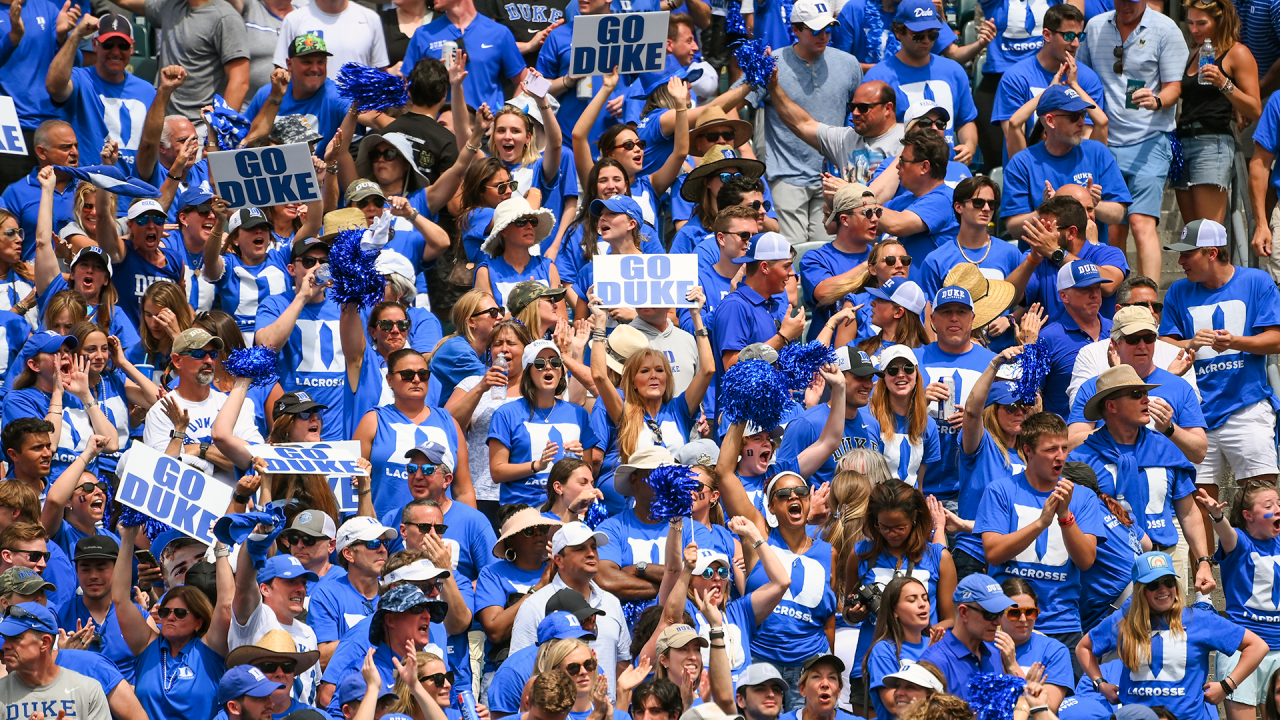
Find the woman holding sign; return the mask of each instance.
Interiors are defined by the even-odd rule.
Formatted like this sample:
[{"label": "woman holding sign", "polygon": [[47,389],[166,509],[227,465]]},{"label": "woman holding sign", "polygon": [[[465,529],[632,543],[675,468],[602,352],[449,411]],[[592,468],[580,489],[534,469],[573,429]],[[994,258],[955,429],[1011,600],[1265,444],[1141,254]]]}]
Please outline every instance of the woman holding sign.
[{"label": "woman holding sign", "polygon": [[[214,284],[222,306],[234,316],[248,343],[252,342],[258,308],[267,297],[285,293],[292,283],[287,269],[290,261],[290,247],[271,250],[272,227],[265,214],[257,208],[243,208],[232,213],[226,201],[215,196],[212,201],[216,224],[204,250],[203,278]],[[229,230],[225,245],[223,241],[223,229]]]},{"label": "woman holding sign", "polygon": [[492,228],[482,246],[482,251],[490,257],[476,271],[475,288],[490,290],[500,305],[507,305],[507,293],[518,283],[529,280],[538,281],[551,288],[558,288],[560,284],[558,272],[550,259],[542,256],[534,257],[530,251],[551,234],[555,220],[554,214],[546,208],[534,209],[524,197],[514,195],[499,204],[493,214]]}]

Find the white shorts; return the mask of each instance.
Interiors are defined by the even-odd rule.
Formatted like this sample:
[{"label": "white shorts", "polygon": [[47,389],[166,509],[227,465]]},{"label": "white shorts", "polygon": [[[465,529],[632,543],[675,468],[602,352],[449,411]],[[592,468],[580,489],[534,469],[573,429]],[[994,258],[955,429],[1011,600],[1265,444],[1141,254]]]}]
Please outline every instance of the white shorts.
[{"label": "white shorts", "polygon": [[[1264,658],[1256,670],[1240,683],[1235,691],[1228,695],[1228,699],[1234,702],[1251,706],[1261,706],[1265,704],[1271,675],[1280,667],[1280,650],[1271,650]],[[1215,678],[1225,678],[1235,669],[1240,659],[1241,654],[1238,650],[1233,654],[1216,653],[1216,663]]]},{"label": "white shorts", "polygon": [[1230,468],[1238,480],[1266,475],[1277,475],[1276,415],[1268,400],[1263,400],[1237,411],[1228,417],[1224,424],[1207,432],[1208,447],[1204,461],[1197,466],[1197,483],[1204,485],[1217,485],[1226,468]]}]

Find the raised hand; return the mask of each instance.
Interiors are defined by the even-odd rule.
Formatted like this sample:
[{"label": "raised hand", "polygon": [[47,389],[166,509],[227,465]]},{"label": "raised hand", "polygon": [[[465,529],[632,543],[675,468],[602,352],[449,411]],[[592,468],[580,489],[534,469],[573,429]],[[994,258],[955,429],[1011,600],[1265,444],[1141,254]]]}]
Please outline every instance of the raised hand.
[{"label": "raised hand", "polygon": [[40,169],[38,173],[38,177],[42,190],[52,190],[56,185],[56,174],[52,166],[47,166]]},{"label": "raised hand", "polygon": [[1195,357],[1195,353],[1189,351],[1185,348],[1181,348],[1178,354],[1166,370],[1172,374],[1180,376],[1186,373],[1194,365]]},{"label": "raised hand", "polygon": [[185,433],[190,423],[190,418],[187,410],[180,407],[172,395],[168,395],[160,400],[162,410],[174,426],[174,430],[181,433]]},{"label": "raised hand", "polygon": [[79,21],[71,31],[73,39],[83,39],[91,36],[98,31],[99,20],[91,15],[87,14],[81,16]]},{"label": "raised hand", "polygon": [[602,90],[607,91],[606,95],[611,93],[617,86],[619,82],[619,70],[616,65],[610,72],[602,77]]},{"label": "raised hand", "polygon": [[22,18],[22,12],[24,0],[12,0],[9,11],[9,16],[11,24],[10,36],[10,40],[15,46],[19,44],[25,32],[25,27]]},{"label": "raised hand", "polygon": [[650,657],[646,655],[641,660],[640,665],[632,665],[617,675],[617,684],[619,692],[628,692],[632,690],[647,678],[652,667]]},{"label": "raised hand", "polygon": [[73,358],[69,371],[61,373],[64,391],[69,393],[86,402],[90,399],[88,378],[87,359],[84,355],[77,355]]},{"label": "raised hand", "polygon": [[172,65],[161,68],[160,75],[160,89],[169,91],[171,92],[182,85],[185,82],[187,75],[186,69],[179,65]]},{"label": "raised hand", "polygon": [[1196,491],[1195,498],[1205,509],[1212,519],[1225,517],[1224,513],[1229,504],[1224,501],[1220,502],[1214,499],[1202,488]]},{"label": "raised hand", "polygon": [[74,29],[82,13],[81,9],[78,5],[74,5],[71,0],[65,0],[61,10],[58,15],[55,23],[56,33],[59,39],[65,38],[67,34]]}]

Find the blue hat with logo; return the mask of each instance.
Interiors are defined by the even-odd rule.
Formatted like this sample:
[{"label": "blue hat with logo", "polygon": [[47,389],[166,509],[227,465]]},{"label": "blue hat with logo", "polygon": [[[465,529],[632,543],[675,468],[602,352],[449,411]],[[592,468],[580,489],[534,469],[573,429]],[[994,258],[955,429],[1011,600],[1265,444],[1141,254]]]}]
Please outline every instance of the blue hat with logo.
[{"label": "blue hat with logo", "polygon": [[1001,612],[1016,604],[1004,594],[1000,585],[996,580],[986,574],[974,574],[968,576],[959,582],[953,594],[953,602],[958,604],[965,603],[974,603],[982,607],[985,611],[994,613]]},{"label": "blue hat with logo", "polygon": [[589,642],[595,641],[596,635],[583,627],[580,621],[574,614],[564,611],[557,611],[548,614],[540,623],[537,630],[537,644],[541,645],[553,639],[583,639]]},{"label": "blue hat with logo", "polygon": [[33,334],[24,344],[21,351],[21,364],[25,366],[26,362],[41,353],[55,353],[65,345],[69,344],[69,350],[75,350],[78,346],[78,341],[76,337],[67,335],[61,335],[53,331],[46,330],[42,332]]},{"label": "blue hat with logo", "polygon": [[[360,701],[364,696],[368,686],[361,672],[352,672],[338,685],[337,694],[339,706]],[[397,697],[390,687],[384,686],[379,695],[379,700],[388,696]]]},{"label": "blue hat with logo", "polygon": [[640,76],[640,87],[642,95],[646,97],[661,87],[664,87],[671,78],[680,78],[690,83],[700,79],[704,71],[702,67],[693,64],[687,68],[681,67],[678,62],[668,62],[664,70],[645,73]]},{"label": "blue hat with logo", "polygon": [[735,264],[745,264],[760,261],[774,261],[790,259],[793,255],[793,250],[789,241],[781,234],[777,232],[764,232],[753,236],[750,240],[745,255],[731,260]]},{"label": "blue hat with logo", "polygon": [[973,308],[973,303],[971,295],[965,288],[958,286],[948,286],[939,289],[935,296],[933,307],[935,312],[944,305],[951,304],[961,304],[971,309]]},{"label": "blue hat with logo", "polygon": [[180,210],[190,207],[194,207],[209,203],[214,196],[207,188],[200,184],[193,184],[180,194],[177,199],[176,205]]},{"label": "blue hat with logo", "polygon": [[1142,553],[1135,561],[1132,576],[1133,582],[1145,584],[1166,576],[1180,577],[1174,569],[1173,558],[1167,553],[1156,551]]},{"label": "blue hat with logo", "polygon": [[1077,112],[1097,107],[1085,101],[1076,91],[1065,85],[1057,84],[1045,89],[1040,95],[1037,105],[1037,113],[1042,116],[1053,111]]},{"label": "blue hat with logo", "polygon": [[1071,288],[1079,288],[1102,284],[1108,284],[1113,282],[1102,277],[1098,266],[1092,262],[1085,260],[1076,260],[1062,266],[1059,270],[1057,277],[1057,290],[1061,291]]},{"label": "blue hat with logo", "polygon": [[218,694],[218,702],[220,706],[231,700],[245,696],[258,698],[267,697],[277,690],[282,689],[285,685],[271,680],[259,669],[251,665],[239,665],[228,670],[220,680]]},{"label": "blue hat with logo", "polygon": [[996,380],[992,384],[986,400],[985,406],[990,406],[994,404],[1006,405],[1010,405],[1018,401],[1016,395],[1016,382],[1004,380]]},{"label": "blue hat with logo", "polygon": [[904,0],[899,5],[892,22],[904,24],[911,32],[919,32],[934,29],[941,29],[943,25],[938,15],[936,8],[931,0]]},{"label": "blue hat with logo", "polygon": [[277,554],[267,559],[265,564],[257,573],[257,582],[264,583],[277,578],[292,579],[301,578],[310,582],[317,582],[319,578],[315,573],[306,569],[296,557],[286,554]]},{"label": "blue hat with logo", "polygon": [[180,540],[191,539],[186,534],[176,530],[171,530],[160,533],[152,541],[150,551],[155,558],[159,560],[164,551],[165,547],[172,542]]},{"label": "blue hat with logo", "polygon": [[29,630],[34,630],[46,634],[57,635],[59,628],[57,620],[53,613],[40,603],[34,602],[25,602],[10,607],[4,618],[0,623],[0,635],[7,637],[13,637],[21,634]]},{"label": "blue hat with logo", "polygon": [[640,206],[632,196],[619,194],[607,199],[599,199],[593,200],[590,206],[590,211],[593,216],[600,217],[606,209],[612,212],[627,215],[641,225],[645,222],[643,213]]},{"label": "blue hat with logo", "polygon": [[902,278],[894,277],[887,280],[878,287],[865,287],[866,292],[875,298],[894,303],[918,315],[924,311],[926,299],[919,285],[912,281]]}]

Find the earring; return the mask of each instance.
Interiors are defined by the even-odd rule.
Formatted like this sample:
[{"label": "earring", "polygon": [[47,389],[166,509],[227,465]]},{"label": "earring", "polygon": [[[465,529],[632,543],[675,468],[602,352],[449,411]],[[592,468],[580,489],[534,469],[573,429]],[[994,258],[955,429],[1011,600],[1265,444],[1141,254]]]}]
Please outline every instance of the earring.
[{"label": "earring", "polygon": [[509,561],[514,563],[516,559],[516,551],[512,548],[507,548],[504,553],[505,559]]}]

